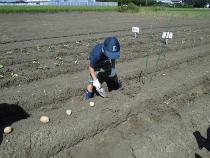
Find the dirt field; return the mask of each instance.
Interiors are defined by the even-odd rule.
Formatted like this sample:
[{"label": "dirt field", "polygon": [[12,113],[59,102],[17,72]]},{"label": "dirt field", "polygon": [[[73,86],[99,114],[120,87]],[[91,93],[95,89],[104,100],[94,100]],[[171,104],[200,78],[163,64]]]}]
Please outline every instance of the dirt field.
[{"label": "dirt field", "polygon": [[[0,158],[7,158],[13,157],[18,158],[30,157],[79,158],[199,158],[210,158],[210,153],[205,147],[200,151],[193,133],[200,130],[202,136],[206,138],[210,115],[210,21],[183,17],[174,17],[163,15],[148,15],[120,13],[81,13],[77,13],[31,14],[0,14],[0,62],[4,67],[0,69]],[[88,74],[88,56],[93,46],[98,42],[102,42],[106,36],[117,36],[121,44],[121,58],[117,64],[120,79],[123,84],[123,89],[106,93],[106,98],[96,97],[91,100],[95,102],[95,107],[90,107],[89,102],[82,100],[86,87]],[[166,46],[161,40],[161,34],[164,30],[174,32],[173,40]],[[131,26],[140,26],[140,36],[135,40],[131,31]],[[49,116],[50,120],[48,124],[40,123],[39,118],[43,115]],[[12,126],[13,130],[11,134],[6,135],[3,131],[5,126]],[[65,115],[67,108],[72,110],[72,116]]]}]

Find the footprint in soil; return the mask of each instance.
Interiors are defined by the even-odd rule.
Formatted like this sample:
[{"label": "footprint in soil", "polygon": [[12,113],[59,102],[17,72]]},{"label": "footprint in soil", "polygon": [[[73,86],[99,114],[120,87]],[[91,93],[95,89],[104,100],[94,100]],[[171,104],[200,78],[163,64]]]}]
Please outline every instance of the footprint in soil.
[{"label": "footprint in soil", "polygon": [[[199,131],[197,131],[193,132],[193,134],[197,142],[198,146],[201,151],[202,148],[206,148],[209,152],[210,150],[210,125],[207,130],[207,138],[203,137]],[[195,158],[202,158],[200,155],[196,154],[195,153]]]},{"label": "footprint in soil", "polygon": [[2,143],[3,139],[3,133],[4,133],[3,131],[5,127],[9,126],[13,123],[22,119],[25,119],[29,117],[30,115],[25,112],[25,110],[24,110],[19,106],[15,104],[13,104],[1,103],[0,106],[0,144]]}]

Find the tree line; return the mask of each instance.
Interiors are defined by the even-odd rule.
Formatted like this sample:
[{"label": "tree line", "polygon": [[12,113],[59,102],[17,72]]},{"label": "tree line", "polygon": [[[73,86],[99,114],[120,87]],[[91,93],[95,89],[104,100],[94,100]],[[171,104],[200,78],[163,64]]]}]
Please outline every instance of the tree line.
[{"label": "tree line", "polygon": [[[128,5],[126,4],[132,3],[138,6],[150,6],[155,4],[158,2],[155,0],[96,0],[99,2],[118,2],[119,6],[124,5]],[[182,0],[183,4],[182,2],[183,6],[187,6],[198,7],[198,8],[203,7],[208,3],[210,3],[210,0]]]}]

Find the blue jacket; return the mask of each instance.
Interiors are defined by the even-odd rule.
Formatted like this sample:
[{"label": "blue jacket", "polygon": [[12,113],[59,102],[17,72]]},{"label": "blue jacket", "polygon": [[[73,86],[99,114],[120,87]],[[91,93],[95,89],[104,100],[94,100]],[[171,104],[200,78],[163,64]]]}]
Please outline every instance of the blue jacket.
[{"label": "blue jacket", "polygon": [[90,62],[90,66],[94,68],[95,69],[96,67],[97,69],[100,64],[101,63],[105,61],[109,60],[107,56],[104,55],[103,50],[103,45],[102,43],[98,43],[93,49],[91,53],[90,54],[89,58]]}]

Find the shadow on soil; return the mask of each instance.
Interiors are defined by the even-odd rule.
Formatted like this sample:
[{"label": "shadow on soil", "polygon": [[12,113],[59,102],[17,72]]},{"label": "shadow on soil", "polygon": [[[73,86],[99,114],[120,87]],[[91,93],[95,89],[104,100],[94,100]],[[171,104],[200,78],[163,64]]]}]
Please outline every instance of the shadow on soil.
[{"label": "shadow on soil", "polygon": [[196,153],[195,156],[195,158],[203,158],[201,156]]},{"label": "shadow on soil", "polygon": [[13,123],[22,119],[25,119],[29,117],[30,115],[25,112],[25,110],[24,110],[19,106],[15,104],[11,104],[3,103],[1,104],[0,105],[0,144],[1,144],[3,139],[3,135],[4,131],[3,131],[5,127],[9,126]]},{"label": "shadow on soil", "polygon": [[[210,150],[210,127],[208,127],[207,132],[207,138],[203,137],[199,131],[195,131],[193,134],[197,142],[198,146],[201,151],[202,148],[206,148],[209,152]],[[195,158],[202,158],[200,155],[196,154],[195,153]]]}]

